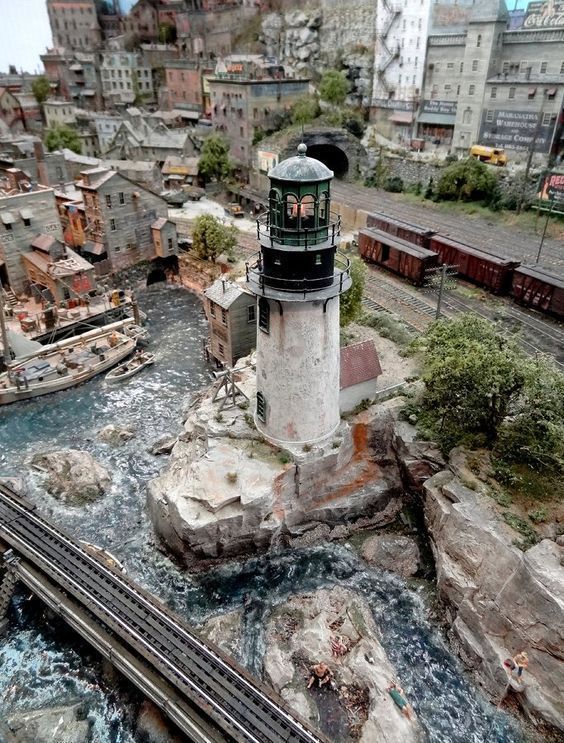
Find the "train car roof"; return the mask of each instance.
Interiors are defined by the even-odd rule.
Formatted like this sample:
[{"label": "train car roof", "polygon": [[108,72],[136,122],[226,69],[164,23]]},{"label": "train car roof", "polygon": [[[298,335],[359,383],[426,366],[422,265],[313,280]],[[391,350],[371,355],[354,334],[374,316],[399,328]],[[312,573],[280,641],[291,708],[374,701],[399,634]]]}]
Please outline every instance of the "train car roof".
[{"label": "train car roof", "polygon": [[437,252],[426,249],[416,245],[396,236],[375,228],[366,227],[359,230],[359,234],[364,234],[378,239],[390,246],[400,248],[403,252],[414,256],[420,258],[437,257]]},{"label": "train car roof", "polygon": [[391,224],[396,224],[403,227],[406,227],[417,233],[424,235],[429,235],[436,234],[436,230],[418,225],[416,225],[380,212],[370,212],[368,216],[377,218],[381,218],[387,221]]},{"label": "train car roof", "polygon": [[499,255],[467,244],[441,234],[437,232],[431,239],[443,242],[456,248],[460,248],[466,253],[493,263],[507,267],[514,268],[520,265],[520,261],[512,259],[506,256]]},{"label": "train car roof", "polygon": [[549,271],[542,267],[531,264],[524,264],[515,269],[515,272],[529,276],[564,290],[564,279],[556,274]]}]

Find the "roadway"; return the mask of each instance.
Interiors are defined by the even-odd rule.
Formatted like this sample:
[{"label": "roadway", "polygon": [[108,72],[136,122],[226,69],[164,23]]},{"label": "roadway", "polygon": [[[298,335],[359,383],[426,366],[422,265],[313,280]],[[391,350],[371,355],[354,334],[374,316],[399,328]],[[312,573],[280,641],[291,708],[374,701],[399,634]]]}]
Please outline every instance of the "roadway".
[{"label": "roadway", "polygon": [[216,648],[205,643],[178,617],[128,578],[85,550],[79,543],[42,517],[8,487],[0,484],[0,539],[89,611],[104,628],[135,652],[210,720],[212,724],[227,734],[227,738],[241,743],[322,743],[326,739],[285,709],[285,702],[263,686]]}]

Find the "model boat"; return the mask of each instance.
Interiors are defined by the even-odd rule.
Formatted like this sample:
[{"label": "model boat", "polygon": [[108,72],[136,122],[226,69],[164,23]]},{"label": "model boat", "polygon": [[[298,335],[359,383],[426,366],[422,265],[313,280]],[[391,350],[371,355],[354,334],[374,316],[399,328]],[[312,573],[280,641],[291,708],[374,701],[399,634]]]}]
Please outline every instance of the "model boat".
[{"label": "model boat", "polygon": [[106,381],[111,382],[122,381],[128,379],[139,372],[147,366],[153,364],[155,359],[154,354],[146,352],[142,352],[138,351],[134,356],[134,357],[125,363],[121,364],[110,371],[106,376]]}]

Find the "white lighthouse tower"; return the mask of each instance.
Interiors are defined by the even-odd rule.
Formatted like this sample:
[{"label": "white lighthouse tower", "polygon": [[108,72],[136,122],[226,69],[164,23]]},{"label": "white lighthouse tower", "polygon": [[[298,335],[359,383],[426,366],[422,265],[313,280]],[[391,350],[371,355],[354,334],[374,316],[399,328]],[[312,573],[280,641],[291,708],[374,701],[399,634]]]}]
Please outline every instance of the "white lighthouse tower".
[{"label": "white lighthouse tower", "polygon": [[340,423],[339,400],[340,349],[339,344],[339,295],[351,286],[349,259],[337,256],[337,243],[340,233],[340,220],[330,213],[330,188],[333,172],[318,160],[306,156],[307,146],[300,144],[297,156],[283,161],[270,171],[269,210],[256,221],[261,250],[256,261],[247,265],[247,286],[258,297],[257,328],[257,399],[255,422],[260,432],[273,443],[283,447],[322,443],[334,433]]}]

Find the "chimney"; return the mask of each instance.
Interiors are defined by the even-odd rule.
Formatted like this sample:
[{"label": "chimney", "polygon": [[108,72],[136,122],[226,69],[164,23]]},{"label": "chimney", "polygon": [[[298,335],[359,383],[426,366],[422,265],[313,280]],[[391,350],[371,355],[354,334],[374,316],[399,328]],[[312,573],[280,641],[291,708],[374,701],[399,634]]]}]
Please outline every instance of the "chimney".
[{"label": "chimney", "polygon": [[33,142],[34,156],[37,164],[38,182],[44,185],[50,185],[49,179],[45,162],[43,143],[39,140]]},{"label": "chimney", "polygon": [[226,289],[226,281],[222,279],[222,283],[223,293],[225,293]]}]

